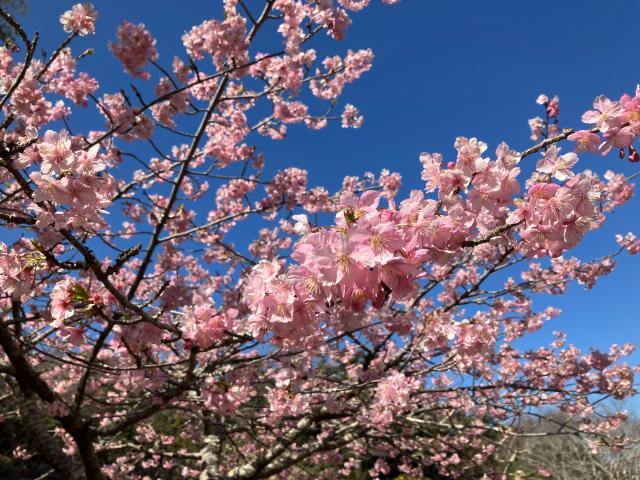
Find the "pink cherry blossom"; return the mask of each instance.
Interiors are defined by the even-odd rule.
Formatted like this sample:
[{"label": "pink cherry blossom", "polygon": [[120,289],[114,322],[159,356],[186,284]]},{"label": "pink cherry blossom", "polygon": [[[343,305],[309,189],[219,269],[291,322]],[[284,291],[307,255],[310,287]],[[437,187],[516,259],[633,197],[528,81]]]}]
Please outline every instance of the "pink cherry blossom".
[{"label": "pink cherry blossom", "polygon": [[68,33],[76,33],[82,36],[90,35],[95,33],[95,25],[97,17],[97,13],[94,7],[91,3],[79,3],[74,5],[71,9],[65,12],[60,18],[60,22],[63,26],[64,31]]},{"label": "pink cherry blossom", "polygon": [[566,138],[571,141],[576,142],[576,146],[575,148],[576,152],[581,153],[587,151],[594,152],[598,151],[598,147],[601,142],[600,138],[597,134],[587,130],[580,130],[574,133],[573,133]]},{"label": "pink cherry blossom", "polygon": [[245,38],[246,32],[246,19],[234,13],[228,12],[224,21],[210,20],[192,28],[189,32],[183,35],[182,40],[187,52],[196,59],[202,59],[205,53],[210,55],[218,69],[222,69],[224,62],[233,62],[237,65],[247,64],[247,46]]},{"label": "pink cherry blossom", "polygon": [[[605,398],[624,400],[637,394],[637,368],[627,362],[634,347],[626,343],[584,352],[563,332],[543,329],[562,320],[561,310],[545,304],[577,287],[593,290],[604,277],[621,282],[615,267],[640,251],[640,241],[631,233],[610,238],[590,234],[633,197],[634,164],[614,173],[615,163],[640,160],[635,144],[640,134],[640,89],[615,101],[599,96],[583,119],[594,128],[575,131],[561,122],[558,96],[539,95],[530,125],[533,146],[458,135],[442,153],[423,153],[415,163],[394,158],[407,175],[388,169],[358,172],[318,186],[322,165],[304,163],[304,150],[271,157],[267,143],[295,139],[301,128],[367,128],[358,109],[350,103],[360,77],[372,69],[372,50],[350,50],[349,30],[367,33],[367,0],[280,0],[264,2],[225,0],[193,25],[180,26],[185,53],[160,58],[155,40],[143,24],[122,23],[110,48],[131,76],[149,80],[154,66],[154,83],[132,84],[120,70],[94,79],[95,63],[77,48],[77,38],[94,32],[96,12],[89,4],[77,4],[60,18],[69,35],[56,46],[43,34],[36,50],[16,32],[15,47],[0,47],[0,85],[4,119],[0,133],[0,226],[5,232],[0,247],[0,383],[13,393],[1,396],[0,417],[38,441],[9,436],[10,462],[42,465],[62,478],[250,478],[421,477],[504,479],[514,445],[526,453],[532,439],[528,428],[533,413],[545,424],[563,414],[574,442],[607,444],[609,453],[633,443],[623,435],[627,414],[610,411]],[[576,153],[615,150],[613,157],[577,164],[577,153],[560,154],[566,140],[573,141]],[[521,456],[522,468],[546,475]],[[393,38],[395,25],[390,9],[387,36]],[[104,60],[98,44],[92,45],[98,62]],[[434,133],[429,114],[423,131]],[[578,258],[596,248],[596,259]],[[535,332],[554,332],[547,342]],[[332,161],[345,161],[338,147]]]},{"label": "pink cherry blossom", "polygon": [[123,65],[126,72],[135,77],[139,77],[143,79],[148,79],[151,75],[142,68],[150,61],[158,59],[158,53],[156,47],[156,41],[142,23],[136,25],[126,21],[118,27],[117,36],[119,44],[110,44],[110,48]]},{"label": "pink cherry blossom", "polygon": [[61,322],[73,316],[75,312],[73,298],[73,282],[69,277],[63,281],[56,284],[51,293],[51,315],[57,322]]},{"label": "pink cherry blossom", "polygon": [[624,120],[623,113],[623,108],[620,102],[613,101],[603,96],[599,96],[594,99],[593,106],[594,109],[586,112],[582,115],[582,122],[589,124],[595,124],[598,129],[603,133],[622,124]]},{"label": "pink cherry blossom", "polygon": [[347,104],[344,109],[342,116],[342,128],[360,128],[364,121],[364,117],[362,116],[357,108],[350,104]]},{"label": "pink cherry blossom", "polygon": [[544,154],[542,159],[537,163],[536,167],[537,171],[551,176],[559,181],[565,181],[575,176],[572,170],[572,168],[579,160],[576,154],[572,152],[563,155],[559,155],[559,148],[553,144]]},{"label": "pink cherry blossom", "polygon": [[544,120],[540,117],[535,117],[529,120],[529,126],[531,133],[530,139],[534,141],[538,141],[542,138],[544,126]]},{"label": "pink cherry blossom", "polygon": [[616,241],[621,247],[625,248],[630,255],[635,255],[640,253],[640,240],[632,233],[630,232],[623,236],[619,234],[616,237]]}]

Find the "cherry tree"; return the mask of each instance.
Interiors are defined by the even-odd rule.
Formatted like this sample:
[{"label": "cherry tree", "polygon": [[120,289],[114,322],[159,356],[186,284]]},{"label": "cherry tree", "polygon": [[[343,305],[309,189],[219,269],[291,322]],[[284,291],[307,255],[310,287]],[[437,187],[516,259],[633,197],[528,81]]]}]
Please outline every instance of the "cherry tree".
[{"label": "cherry tree", "polygon": [[[518,348],[518,341],[558,315],[555,308],[535,309],[533,293],[564,294],[572,282],[588,288],[613,270],[619,255],[640,253],[640,240],[630,233],[616,237],[619,247],[596,259],[581,260],[568,253],[633,194],[631,179],[609,170],[602,176],[579,167],[579,155],[587,151],[640,161],[633,144],[640,133],[640,90],[613,100],[600,96],[582,118],[583,130],[559,127],[559,99],[540,95],[541,116],[530,120],[532,145],[521,151],[502,143],[491,149],[480,139],[457,137],[449,153],[423,153],[415,164],[425,186],[400,199],[401,175],[387,171],[345,178],[339,191],[309,185],[304,168],[276,164],[276,174],[265,167],[269,160],[256,146],[258,136],[282,141],[293,123],[320,130],[330,122],[357,129],[364,121],[359,109],[341,98],[344,88],[371,69],[373,52],[346,50],[340,45],[356,12],[367,7],[370,0],[224,0],[220,16],[195,25],[182,36],[183,54],[172,59],[162,58],[153,35],[144,25],[123,21],[109,46],[129,78],[121,91],[102,91],[98,79],[79,69],[90,51],[73,51],[74,39],[94,34],[98,12],[90,3],[78,4],[59,17],[67,38],[48,56],[37,59],[41,41],[0,8],[0,15],[15,32],[17,46],[0,48],[0,225],[0,385],[2,418],[18,417],[29,439],[14,448],[15,458],[38,457],[66,479],[179,478],[221,479],[370,477],[509,478],[515,447],[529,434],[523,426],[554,408],[571,421],[557,422],[549,415],[546,434],[580,436],[592,446],[624,447],[628,439],[614,434],[626,416],[600,408],[609,400],[635,395],[634,368],[624,362],[634,346],[616,344],[607,351],[580,351],[558,332],[553,343],[532,349]],[[74,114],[82,108],[105,123],[101,131],[89,130]]]}]

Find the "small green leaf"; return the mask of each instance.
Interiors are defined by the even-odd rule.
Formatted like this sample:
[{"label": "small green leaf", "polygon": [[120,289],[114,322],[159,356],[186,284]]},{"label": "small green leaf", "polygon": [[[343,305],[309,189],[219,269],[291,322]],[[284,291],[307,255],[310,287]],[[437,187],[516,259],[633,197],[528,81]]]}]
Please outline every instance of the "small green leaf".
[{"label": "small green leaf", "polygon": [[72,297],[73,301],[81,302],[85,302],[89,300],[89,292],[86,291],[82,285],[75,283],[71,287]]}]

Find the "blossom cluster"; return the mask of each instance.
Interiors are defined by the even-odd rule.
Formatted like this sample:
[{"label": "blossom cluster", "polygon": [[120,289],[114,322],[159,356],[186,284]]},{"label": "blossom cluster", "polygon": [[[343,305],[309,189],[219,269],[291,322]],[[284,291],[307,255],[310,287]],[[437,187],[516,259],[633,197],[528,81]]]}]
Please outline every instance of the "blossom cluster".
[{"label": "blossom cluster", "polygon": [[[92,48],[78,55],[72,42],[95,32],[97,13],[92,4],[77,4],[59,18],[67,38],[42,61],[34,59],[36,41],[25,43],[25,51],[0,46],[1,124],[0,139],[0,227],[7,231],[0,249],[0,385],[16,395],[1,395],[0,424],[8,411],[22,422],[41,422],[36,432],[44,441],[12,449],[20,462],[33,453],[70,479],[80,464],[87,478],[324,478],[341,476],[385,476],[503,478],[501,461],[520,418],[555,407],[574,419],[574,433],[624,446],[625,438],[611,435],[625,417],[599,409],[602,398],[627,398],[635,393],[635,369],[623,361],[634,349],[628,343],[583,353],[559,331],[548,345],[520,349],[518,339],[539,330],[561,314],[557,308],[534,309],[534,294],[564,294],[576,283],[589,290],[613,271],[622,254],[640,254],[640,241],[632,233],[617,236],[618,249],[595,260],[579,260],[571,250],[633,196],[633,177],[592,166],[588,153],[618,149],[633,162],[639,159],[633,144],[640,133],[640,90],[615,101],[599,96],[583,118],[589,130],[560,129],[560,98],[540,95],[536,101],[544,113],[530,121],[533,146],[519,151],[502,142],[493,151],[479,138],[456,137],[451,153],[421,153],[409,191],[397,171],[349,175],[330,186],[312,186],[315,165],[275,165],[262,149],[269,140],[282,140],[303,127],[318,131],[333,122],[347,129],[365,127],[363,111],[340,99],[350,85],[372,69],[374,55],[370,49],[331,51],[324,43],[344,39],[352,22],[371,0],[279,0],[260,2],[223,1],[221,15],[185,27],[181,51],[164,66],[156,39],[143,23],[122,22],[109,49],[122,64],[131,87],[102,92],[107,83],[79,70]],[[97,116],[99,132],[86,127],[90,114]],[[561,149],[568,138],[575,151]]]},{"label": "blossom cluster", "polygon": [[80,4],[76,4],[69,10],[64,13],[60,18],[60,22],[63,26],[64,31],[70,33],[76,33],[82,36],[90,35],[95,33],[95,25],[97,17],[97,13],[94,7],[91,3],[84,3]]},{"label": "blossom cluster", "polygon": [[[338,303],[349,310],[360,311],[369,303],[378,309],[387,303],[407,300],[418,290],[420,281],[428,277],[424,270],[446,265],[462,256],[466,248],[487,242],[502,243],[527,256],[558,256],[578,243],[587,231],[599,226],[602,220],[597,204],[601,197],[618,189],[609,187],[592,174],[574,174],[571,168],[578,160],[574,152],[560,156],[555,145],[545,151],[536,169],[544,176],[532,183],[521,199],[514,196],[520,192],[518,156],[505,145],[498,147],[495,160],[481,157],[487,147],[482,141],[460,137],[456,141],[457,161],[443,168],[441,155],[422,154],[421,160],[427,193],[437,189],[437,199],[425,198],[424,192],[413,190],[409,198],[397,204],[392,199],[386,207],[379,206],[384,195],[378,191],[369,191],[362,194],[344,193],[337,203],[338,212],[333,226],[326,228],[312,225],[305,215],[297,216],[296,231],[303,235],[294,245],[291,257],[295,264],[284,270],[277,261],[263,261],[254,268],[245,285],[246,299],[252,313],[249,320],[254,335],[273,329],[281,338],[288,332],[304,331],[300,325],[320,322],[326,304]],[[288,187],[276,196],[284,198],[296,191],[289,180]],[[625,196],[612,194],[623,204]]]},{"label": "blossom cluster", "polygon": [[623,159],[627,154],[630,162],[640,162],[640,156],[633,146],[633,142],[640,134],[640,85],[636,90],[634,97],[628,94],[622,95],[619,100],[612,100],[602,95],[595,98],[593,104],[593,109],[586,112],[582,115],[582,121],[587,124],[594,125],[594,130],[580,130],[570,135],[568,139],[576,142],[576,150],[598,152],[605,155],[613,149],[619,150]]},{"label": "blossom cluster", "polygon": [[[113,182],[110,176],[102,174],[106,166],[99,153],[101,146],[97,144],[87,150],[82,149],[78,138],[71,137],[64,129],[59,132],[48,130],[39,142],[34,144],[29,153],[20,156],[22,168],[26,168],[34,164],[39,164],[39,171],[34,171],[29,175],[36,187],[32,197],[36,203],[32,208],[38,212],[38,224],[41,229],[54,224],[58,229],[75,224],[87,226],[91,223],[101,223],[100,212],[111,203],[111,193],[113,189]],[[46,207],[48,203],[65,208],[52,210]]]},{"label": "blossom cluster", "polygon": [[156,41],[147,29],[144,24],[135,24],[125,21],[118,29],[117,36],[120,43],[110,45],[111,49],[124,66],[126,72],[135,77],[139,77],[143,79],[148,79],[151,75],[142,68],[150,61],[158,59],[158,53],[155,46]]}]

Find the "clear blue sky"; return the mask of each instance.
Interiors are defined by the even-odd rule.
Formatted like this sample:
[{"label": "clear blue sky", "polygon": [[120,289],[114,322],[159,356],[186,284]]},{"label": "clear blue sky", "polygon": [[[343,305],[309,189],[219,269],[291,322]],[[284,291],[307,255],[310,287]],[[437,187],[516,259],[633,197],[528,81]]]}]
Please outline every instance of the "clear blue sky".
[{"label": "clear blue sky", "polygon": [[[530,145],[527,119],[539,113],[534,100],[540,92],[560,95],[562,126],[579,126],[580,115],[599,93],[614,97],[633,91],[640,78],[638,22],[640,2],[621,0],[454,1],[404,0],[392,8],[372,0],[372,7],[354,16],[354,23],[337,51],[371,47],[376,55],[373,71],[347,90],[344,99],[360,107],[366,118],[363,129],[346,131],[334,126],[319,132],[293,127],[286,142],[260,142],[269,162],[279,168],[296,164],[310,170],[310,185],[322,184],[336,190],[343,176],[388,168],[403,173],[406,189],[420,188],[418,156],[421,151],[442,152],[447,160],[454,158],[453,141],[456,136],[475,136],[488,142],[491,152],[501,140],[520,150]],[[610,343],[640,342],[640,255],[622,257],[618,269],[588,293],[575,284],[566,297],[538,297],[537,306],[555,305],[563,310],[563,315],[550,323],[536,341],[549,339],[551,330],[562,329],[577,346],[606,348]],[[175,53],[183,54],[178,37],[194,24],[218,14],[221,0],[128,0],[93,1],[100,12],[97,36],[83,39],[75,46],[77,53],[90,46],[97,52],[80,67],[98,77],[107,92],[126,84],[119,64],[106,48],[106,43],[114,38],[116,27],[124,19],[144,23],[158,39],[161,63],[168,66]],[[576,253],[585,258],[602,256],[615,248],[614,233],[632,230],[640,235],[640,193],[627,205],[616,212],[599,232],[591,234]],[[39,31],[50,52],[64,36],[56,17],[75,2],[64,0],[30,0],[31,12],[24,20],[29,32]],[[614,157],[584,157],[580,164],[601,173],[609,167],[629,174],[640,171],[640,165],[631,165]]]}]

